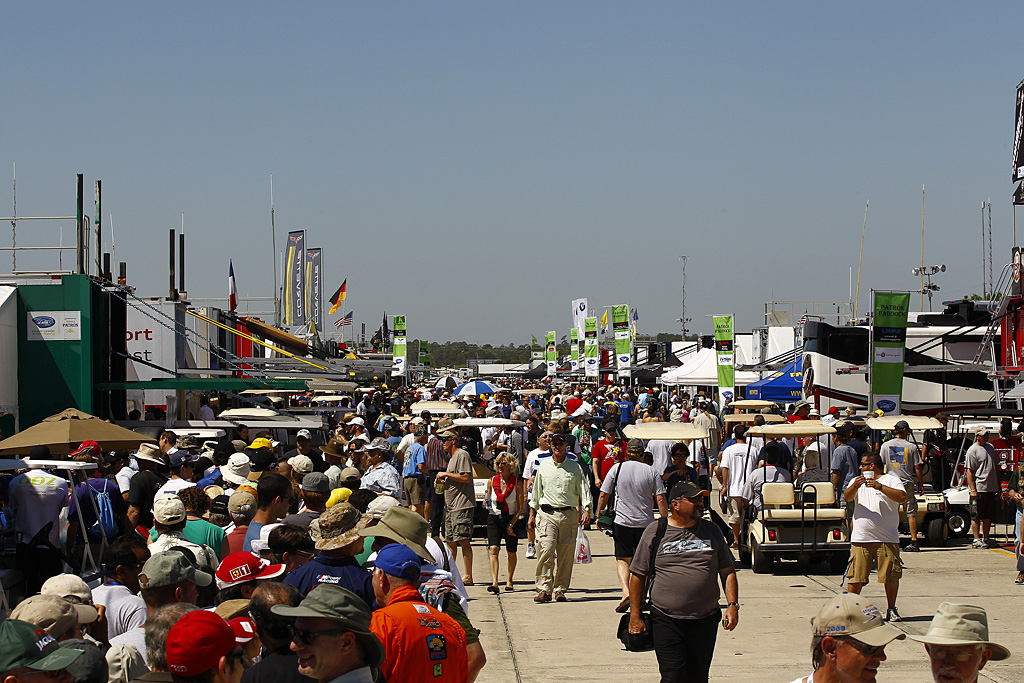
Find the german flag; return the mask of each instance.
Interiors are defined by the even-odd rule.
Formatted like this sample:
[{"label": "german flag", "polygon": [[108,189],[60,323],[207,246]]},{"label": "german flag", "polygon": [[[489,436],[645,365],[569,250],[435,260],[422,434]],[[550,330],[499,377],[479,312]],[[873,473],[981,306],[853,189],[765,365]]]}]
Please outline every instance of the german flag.
[{"label": "german flag", "polygon": [[341,302],[345,301],[347,292],[346,293],[347,285],[347,277],[338,290],[331,296],[330,301],[332,305],[329,311],[329,315],[335,314],[339,307]]}]

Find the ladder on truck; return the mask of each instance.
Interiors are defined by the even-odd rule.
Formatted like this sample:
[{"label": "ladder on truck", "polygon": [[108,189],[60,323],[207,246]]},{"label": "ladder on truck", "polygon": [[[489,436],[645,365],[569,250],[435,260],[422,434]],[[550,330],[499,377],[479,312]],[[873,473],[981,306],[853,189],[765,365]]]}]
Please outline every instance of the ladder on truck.
[{"label": "ladder on truck", "polygon": [[[1020,385],[1021,380],[1019,372],[1010,377],[1005,371],[1000,370],[1000,359],[996,352],[995,341],[1002,329],[1002,320],[1007,313],[1011,297],[1009,292],[1012,282],[1014,271],[1014,264],[1005,264],[997,282],[993,288],[993,292],[997,292],[1000,296],[995,309],[991,311],[991,318],[973,361],[974,365],[983,363],[987,353],[991,365],[991,369],[988,374],[993,383],[996,408],[1002,408],[1003,390],[1001,386],[1001,380],[1012,380],[1014,389]],[[1020,362],[1014,345],[1010,345],[1011,360],[1014,367],[1019,367]],[[1017,398],[1017,407],[1022,408],[1021,398]]]}]

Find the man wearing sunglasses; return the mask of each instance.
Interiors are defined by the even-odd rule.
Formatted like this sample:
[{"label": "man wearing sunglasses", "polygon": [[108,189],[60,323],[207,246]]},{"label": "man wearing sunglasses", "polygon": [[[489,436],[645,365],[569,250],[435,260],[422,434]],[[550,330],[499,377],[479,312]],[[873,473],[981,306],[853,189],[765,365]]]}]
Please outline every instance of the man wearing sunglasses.
[{"label": "man wearing sunglasses", "polygon": [[846,576],[850,593],[859,594],[869,577],[872,564],[877,561],[878,582],[884,584],[888,607],[885,619],[889,621],[900,621],[901,617],[895,607],[902,570],[899,541],[899,506],[906,501],[907,492],[901,480],[893,474],[883,474],[883,461],[880,455],[869,453],[860,458],[860,475],[853,479],[844,492],[844,500],[855,502],[851,539],[851,562]]},{"label": "man wearing sunglasses", "polygon": [[298,673],[323,683],[345,676],[345,683],[369,683],[373,681],[372,670],[381,666],[384,661],[385,652],[383,644],[370,630],[371,612],[365,602],[351,591],[335,586],[321,584],[313,589],[296,607],[279,604],[270,608],[273,614],[295,620],[290,626],[291,649],[298,657]]},{"label": "man wearing sunglasses", "polygon": [[812,675],[797,679],[791,683],[833,683],[841,681],[850,683],[875,681],[878,667],[886,658],[884,651],[885,646],[894,640],[907,638],[901,631],[885,623],[878,608],[858,595],[843,592],[824,605],[812,621],[812,639],[811,648],[814,670]]}]

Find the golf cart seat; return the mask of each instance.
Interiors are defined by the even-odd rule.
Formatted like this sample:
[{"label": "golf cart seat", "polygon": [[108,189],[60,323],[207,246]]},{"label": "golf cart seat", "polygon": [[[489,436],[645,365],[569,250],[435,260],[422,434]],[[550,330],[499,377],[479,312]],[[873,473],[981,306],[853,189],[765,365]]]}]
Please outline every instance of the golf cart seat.
[{"label": "golf cart seat", "polygon": [[795,492],[792,484],[783,482],[763,484],[762,495],[765,506],[762,514],[764,520],[845,519],[846,515],[845,510],[826,507],[821,507],[835,503],[834,488],[830,482],[821,482],[809,483],[803,488],[805,499],[817,497],[817,506],[809,505],[803,509],[779,509],[779,506],[791,506],[795,504]]}]

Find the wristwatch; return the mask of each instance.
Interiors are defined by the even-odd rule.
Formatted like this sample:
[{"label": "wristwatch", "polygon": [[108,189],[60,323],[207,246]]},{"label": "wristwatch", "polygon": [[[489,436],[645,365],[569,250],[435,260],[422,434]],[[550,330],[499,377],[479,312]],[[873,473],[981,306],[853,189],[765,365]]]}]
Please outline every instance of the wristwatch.
[{"label": "wristwatch", "polygon": [[729,602],[727,606],[730,607],[734,606],[738,608],[736,609],[739,609],[739,603],[737,602]]}]

